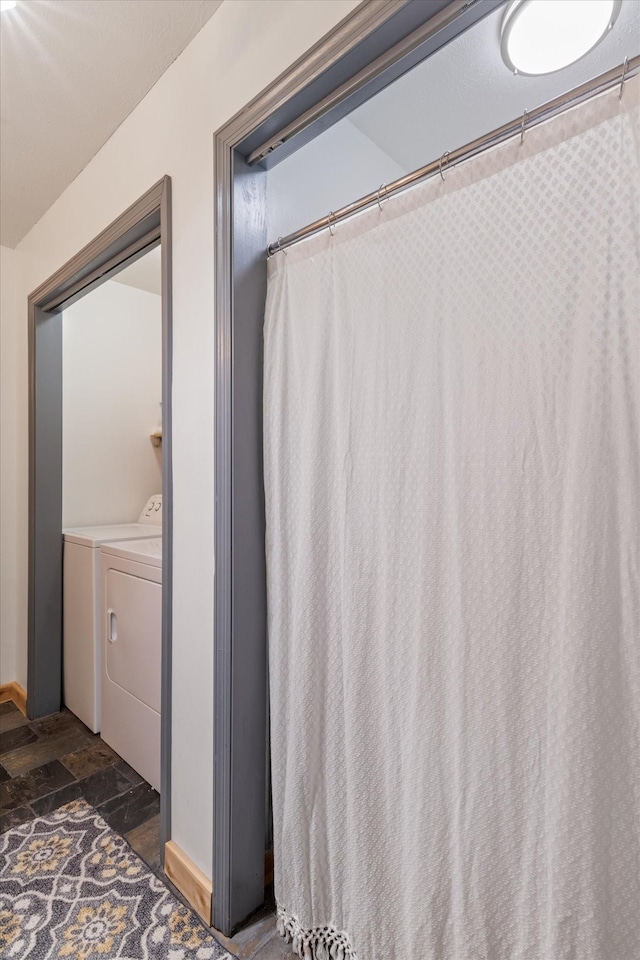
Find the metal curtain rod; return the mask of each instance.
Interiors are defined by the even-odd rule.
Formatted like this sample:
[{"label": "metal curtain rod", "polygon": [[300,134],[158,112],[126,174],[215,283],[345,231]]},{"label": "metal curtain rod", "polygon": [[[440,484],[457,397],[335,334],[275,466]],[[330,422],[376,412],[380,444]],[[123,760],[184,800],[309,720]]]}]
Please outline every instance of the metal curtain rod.
[{"label": "metal curtain rod", "polygon": [[387,185],[382,185],[379,189],[296,231],[269,244],[266,254],[270,257],[292,245],[327,228],[333,232],[333,228],[337,223],[354,215],[375,204],[381,205],[381,200],[385,200],[394,194],[438,173],[442,176],[443,167],[469,158],[516,135],[524,136],[525,131],[556,114],[619,84],[621,97],[625,82],[640,69],[640,54],[612,69],[560,96],[530,111],[524,111],[522,116],[455,150],[448,151],[439,158]]}]

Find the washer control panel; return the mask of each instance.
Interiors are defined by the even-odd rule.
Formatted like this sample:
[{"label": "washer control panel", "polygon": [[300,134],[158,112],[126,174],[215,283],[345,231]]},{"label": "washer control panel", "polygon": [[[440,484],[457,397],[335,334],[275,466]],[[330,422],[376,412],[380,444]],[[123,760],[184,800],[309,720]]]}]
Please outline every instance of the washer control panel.
[{"label": "washer control panel", "polygon": [[162,494],[157,494],[150,497],[140,515],[138,522],[145,524],[161,525],[162,521]]}]

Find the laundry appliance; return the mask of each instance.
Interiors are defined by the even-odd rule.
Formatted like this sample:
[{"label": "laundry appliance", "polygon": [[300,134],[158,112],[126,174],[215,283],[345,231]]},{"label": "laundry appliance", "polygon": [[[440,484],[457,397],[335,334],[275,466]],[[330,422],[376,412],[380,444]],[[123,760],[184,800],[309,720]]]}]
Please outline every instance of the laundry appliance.
[{"label": "laundry appliance", "polygon": [[162,540],[158,538],[105,544],[100,549],[103,633],[104,637],[102,663],[102,738],[156,790],[160,789],[162,586]]},{"label": "laundry appliance", "polygon": [[149,499],[141,513],[137,523],[115,524],[89,527],[69,528],[63,530],[63,696],[65,705],[95,733],[101,730],[101,624],[100,615],[101,605],[99,549],[105,543],[161,537],[162,531],[162,494],[156,494]]}]

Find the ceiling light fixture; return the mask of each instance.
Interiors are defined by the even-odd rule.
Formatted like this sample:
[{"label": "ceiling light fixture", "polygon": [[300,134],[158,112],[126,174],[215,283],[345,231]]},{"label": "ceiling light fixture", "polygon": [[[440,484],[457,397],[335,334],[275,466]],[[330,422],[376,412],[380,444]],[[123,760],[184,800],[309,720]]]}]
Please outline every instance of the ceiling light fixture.
[{"label": "ceiling light fixture", "polygon": [[514,73],[533,76],[555,72],[578,60],[596,46],[613,25],[620,9],[621,0],[513,0],[505,12],[501,32],[501,50],[504,61]]},{"label": "ceiling light fixture", "polygon": [[0,0],[0,12],[4,12],[10,10],[16,6],[17,0]]}]

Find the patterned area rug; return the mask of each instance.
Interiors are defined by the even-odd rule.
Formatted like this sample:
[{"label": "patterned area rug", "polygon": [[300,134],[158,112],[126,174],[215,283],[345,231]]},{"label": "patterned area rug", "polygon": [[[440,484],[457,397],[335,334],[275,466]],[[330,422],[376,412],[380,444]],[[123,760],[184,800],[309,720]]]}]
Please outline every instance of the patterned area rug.
[{"label": "patterned area rug", "polygon": [[74,801],[50,814],[9,830],[0,839],[0,957],[10,960],[55,960],[66,958],[73,960],[217,960],[230,955],[212,938],[196,917],[182,905],[130,848],[85,801]]}]

